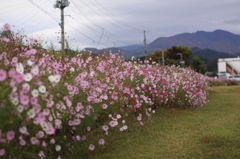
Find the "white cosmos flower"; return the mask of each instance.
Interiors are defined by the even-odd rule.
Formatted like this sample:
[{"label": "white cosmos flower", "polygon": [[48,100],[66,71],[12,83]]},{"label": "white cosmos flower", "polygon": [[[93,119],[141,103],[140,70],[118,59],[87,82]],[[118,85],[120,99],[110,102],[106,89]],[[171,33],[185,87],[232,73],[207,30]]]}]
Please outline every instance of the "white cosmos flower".
[{"label": "white cosmos flower", "polygon": [[74,72],[75,70],[72,66],[70,70],[72,72]]},{"label": "white cosmos flower", "polygon": [[22,87],[27,89],[30,90],[30,85],[28,83],[24,83],[22,86]]},{"label": "white cosmos flower", "polygon": [[60,80],[61,76],[59,75],[55,75],[55,81],[57,84]]},{"label": "white cosmos flower", "polygon": [[24,80],[27,81],[27,82],[32,80],[32,76],[31,73],[26,73],[24,76]]},{"label": "white cosmos flower", "polygon": [[34,109],[30,109],[27,113],[28,117],[30,118],[34,118],[36,115],[36,111],[35,113]]},{"label": "white cosmos flower", "polygon": [[56,151],[60,151],[61,150],[61,146],[60,145],[56,145],[55,149]]},{"label": "white cosmos flower", "polygon": [[12,104],[16,106],[17,104],[18,106],[19,102],[18,98],[12,98],[11,100]]},{"label": "white cosmos flower", "polygon": [[38,92],[45,93],[46,91],[46,87],[44,85],[40,85],[42,86],[39,86],[38,90],[40,91]]},{"label": "white cosmos flower", "polygon": [[20,105],[17,107],[17,110],[20,114],[23,110],[23,107],[24,106]]},{"label": "white cosmos flower", "polygon": [[55,77],[53,75],[49,75],[51,76],[48,76],[48,78],[50,82],[54,82],[55,81]]},{"label": "white cosmos flower", "polygon": [[121,115],[119,114],[118,113],[116,117],[119,119],[121,118]]},{"label": "white cosmos flower", "polygon": [[24,73],[24,68],[22,64],[23,63],[17,63],[16,66],[16,71],[22,74]]},{"label": "white cosmos flower", "polygon": [[38,97],[39,93],[40,92],[36,89],[34,89],[34,91],[33,89],[31,93],[33,97]]},{"label": "white cosmos flower", "polygon": [[48,76],[48,78],[50,82],[58,83],[60,81],[61,77],[60,75],[52,75]]},{"label": "white cosmos flower", "polygon": [[35,75],[38,75],[39,71],[39,68],[37,67],[33,67],[35,68],[32,68],[31,72]]},{"label": "white cosmos flower", "polygon": [[30,67],[31,66],[35,63],[30,60],[28,60],[27,63]]}]

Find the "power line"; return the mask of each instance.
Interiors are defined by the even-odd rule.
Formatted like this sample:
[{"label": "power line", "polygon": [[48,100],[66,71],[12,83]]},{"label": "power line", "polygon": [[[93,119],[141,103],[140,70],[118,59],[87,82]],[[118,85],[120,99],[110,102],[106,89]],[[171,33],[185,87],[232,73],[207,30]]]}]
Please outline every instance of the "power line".
[{"label": "power line", "polygon": [[[101,4],[96,0],[95,0],[98,4],[99,5],[94,4],[95,3],[90,0],[89,1],[93,4],[98,8],[101,10],[102,10],[103,14],[104,12],[107,13],[109,15],[110,15],[111,18],[120,24],[124,26],[130,28],[128,29],[133,30],[138,32],[142,32],[142,30],[131,26],[126,23],[125,23],[121,21],[112,14],[106,9],[105,10],[105,6],[104,8],[102,4]],[[104,9],[102,9],[98,6],[100,6]]]},{"label": "power line", "polygon": [[[73,4],[76,9],[89,21],[96,26],[102,30],[104,29],[106,33],[110,34],[112,33],[109,33],[109,32],[105,30],[106,29],[102,27],[95,23],[90,19],[79,9],[81,7],[79,6],[74,2],[72,1]],[[112,39],[121,43],[126,44],[126,43],[111,37],[108,37],[105,35],[103,35],[103,37],[107,37],[109,39]],[[99,34],[98,30],[97,33]]]},{"label": "power line", "polygon": [[[17,27],[19,27],[24,24],[28,21],[37,16],[41,11],[40,9],[39,11],[26,20],[24,21],[21,20],[24,18],[19,19],[17,22],[20,21],[22,21]],[[28,14],[33,12],[32,11],[28,12],[27,15],[30,15]],[[46,6],[49,4],[44,5]]]},{"label": "power line", "polygon": [[79,8],[81,7],[79,6],[73,1],[72,2],[73,4],[78,11],[88,20],[93,24],[99,28],[101,29],[105,29],[104,28],[98,25],[91,20],[82,12],[81,11]]},{"label": "power line", "polygon": [[149,39],[153,42],[155,39],[150,31],[146,31],[146,33],[150,36],[147,36],[151,38]]},{"label": "power line", "polygon": [[[125,28],[124,28],[119,25],[116,24],[109,20],[103,16],[100,15],[102,14],[98,14],[95,10],[88,6],[90,5],[86,4],[83,0],[81,0],[85,6],[86,6],[92,10],[92,11],[96,13],[96,15],[97,15],[104,19],[111,24],[118,28],[125,30],[130,30]],[[100,10],[102,9],[97,6]],[[111,19],[114,19],[111,17],[110,15]],[[104,13],[104,12],[103,11],[103,13]],[[108,15],[108,17],[109,17],[109,16]],[[132,29],[131,28],[131,30],[132,30]],[[135,30],[134,29],[134,31],[135,31]]]},{"label": "power line", "polygon": [[95,40],[84,34],[74,27],[72,25],[68,24],[66,24],[78,32],[82,35],[89,39],[93,41],[95,41]]},{"label": "power line", "polygon": [[54,16],[49,14],[51,13],[49,13],[37,4],[34,2],[32,1],[34,0],[29,0],[31,3],[41,10],[46,14],[52,18],[59,23],[59,20],[57,18],[53,17]]},{"label": "power line", "polygon": [[25,5],[18,8],[17,8],[10,10],[0,13],[0,15],[13,11],[16,11],[16,9],[19,9],[27,6],[30,5],[29,3]]}]

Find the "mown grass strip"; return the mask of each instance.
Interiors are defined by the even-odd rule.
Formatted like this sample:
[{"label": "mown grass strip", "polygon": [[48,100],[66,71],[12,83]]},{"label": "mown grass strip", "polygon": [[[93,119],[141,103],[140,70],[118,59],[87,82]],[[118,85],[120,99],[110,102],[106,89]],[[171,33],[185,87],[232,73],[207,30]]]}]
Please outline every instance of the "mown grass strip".
[{"label": "mown grass strip", "polygon": [[161,109],[153,116],[146,121],[144,126],[135,125],[127,132],[115,136],[114,140],[109,140],[106,146],[107,147],[89,158],[104,159],[151,159],[166,158],[170,159],[181,158],[190,159],[227,158],[240,159],[240,86],[219,86],[210,88],[209,103],[203,107],[191,109]]}]

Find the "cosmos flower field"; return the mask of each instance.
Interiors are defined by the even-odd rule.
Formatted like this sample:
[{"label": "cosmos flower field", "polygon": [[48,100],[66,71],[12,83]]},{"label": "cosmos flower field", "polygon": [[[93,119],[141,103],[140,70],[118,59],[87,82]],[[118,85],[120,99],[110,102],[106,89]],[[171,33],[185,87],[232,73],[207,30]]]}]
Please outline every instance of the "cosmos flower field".
[{"label": "cosmos flower field", "polygon": [[22,40],[23,37],[10,31],[10,26],[5,23],[0,40],[0,157],[11,158],[62,158],[69,153],[77,154],[92,153],[98,149],[104,147],[106,143],[105,137],[114,132],[123,133],[131,128],[130,123],[136,122],[144,126],[143,119],[153,115],[161,107],[171,108],[176,107],[191,108],[204,106],[207,102],[207,92],[203,89],[209,85],[204,76],[190,69],[171,66],[161,66],[158,64],[150,64],[146,60],[144,64],[137,60],[127,61],[116,54],[92,56],[91,54],[79,54],[68,56],[56,51],[43,51],[37,47],[37,40],[33,39],[29,39],[27,43]]}]

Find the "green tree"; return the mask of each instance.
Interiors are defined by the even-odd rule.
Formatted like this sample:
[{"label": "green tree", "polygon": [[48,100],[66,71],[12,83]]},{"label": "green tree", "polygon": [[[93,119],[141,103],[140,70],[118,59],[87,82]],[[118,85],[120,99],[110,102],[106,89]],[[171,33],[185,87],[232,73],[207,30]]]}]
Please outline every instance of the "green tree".
[{"label": "green tree", "polygon": [[158,51],[160,50],[156,51],[155,50],[154,54],[150,54],[147,58],[148,60],[153,61],[158,63],[163,64],[162,61],[162,51]]},{"label": "green tree", "polygon": [[[165,65],[180,65],[180,61],[181,57],[185,64],[185,66],[189,66],[189,58],[192,54],[192,50],[185,46],[172,46],[174,47],[165,50],[164,53],[164,57]],[[150,54],[147,58],[148,59],[152,58],[151,59],[150,61],[154,61],[158,63],[162,64],[162,51],[155,51],[155,53],[154,54]]]},{"label": "green tree", "polygon": [[192,69],[193,69],[197,72],[204,74],[207,70],[207,69],[203,62],[198,56],[194,56],[192,59],[192,67],[191,65]]},{"label": "green tree", "polygon": [[[171,48],[166,50],[166,64],[173,65],[171,64],[176,64],[177,61],[177,63],[178,65],[181,59],[181,56],[185,64],[185,66],[189,66],[189,58],[192,54],[192,50],[190,49],[186,46],[174,46]],[[173,61],[174,59],[175,61]]]}]

